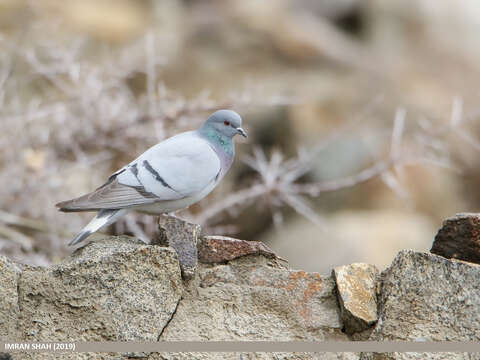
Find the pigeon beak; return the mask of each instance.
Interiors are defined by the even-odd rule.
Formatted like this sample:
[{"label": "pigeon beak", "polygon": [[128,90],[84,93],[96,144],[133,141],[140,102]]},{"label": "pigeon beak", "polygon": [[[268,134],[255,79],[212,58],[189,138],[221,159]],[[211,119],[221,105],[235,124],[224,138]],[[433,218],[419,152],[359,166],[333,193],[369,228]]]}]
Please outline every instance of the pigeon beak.
[{"label": "pigeon beak", "polygon": [[239,134],[246,138],[248,137],[247,133],[240,127],[238,128],[236,128],[238,134]]}]

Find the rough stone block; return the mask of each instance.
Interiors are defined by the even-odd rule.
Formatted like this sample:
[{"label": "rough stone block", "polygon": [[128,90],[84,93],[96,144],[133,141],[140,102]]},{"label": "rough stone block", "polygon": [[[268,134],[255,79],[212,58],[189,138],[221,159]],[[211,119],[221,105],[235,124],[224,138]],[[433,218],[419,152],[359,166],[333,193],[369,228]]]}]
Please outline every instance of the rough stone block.
[{"label": "rough stone block", "polygon": [[480,264],[480,214],[476,214],[462,213],[445,220],[442,227],[438,232],[436,236],[430,252],[448,258],[452,258]]},{"label": "rough stone block", "polygon": [[337,267],[332,271],[336,282],[338,299],[346,333],[351,334],[365,330],[372,326],[376,323],[377,319],[376,287],[378,274],[377,268],[373,265],[361,263],[356,263]]},{"label": "rough stone block", "polygon": [[21,270],[19,266],[6,258],[6,257],[0,255],[0,336],[0,340],[5,341],[18,339],[19,335],[17,331],[17,325],[19,313],[17,287],[18,289],[18,280],[20,276]]},{"label": "rough stone block", "polygon": [[401,340],[424,341],[476,341],[480,340],[480,269],[479,265],[448,260],[436,255],[405,250],[399,253],[389,268],[382,273],[380,292],[378,299],[379,319],[369,340]]},{"label": "rough stone block", "polygon": [[166,248],[145,245],[128,237],[118,237],[93,242],[78,250],[65,262],[46,268],[27,268],[22,272],[19,282],[19,307],[20,311],[19,326],[22,337],[28,341],[97,341],[114,340],[118,341],[139,340],[156,341],[174,313],[181,295],[182,286],[177,258],[173,250]]},{"label": "rough stone block", "polygon": [[261,242],[240,240],[222,236],[204,236],[199,240],[198,247],[198,251],[199,261],[205,263],[223,263],[243,256],[252,255],[261,255],[272,258],[276,258],[276,256],[266,245]]},{"label": "rough stone block", "polygon": [[190,279],[194,276],[198,261],[197,248],[198,237],[200,236],[201,230],[200,225],[192,224],[177,218],[169,216],[160,216],[159,221],[159,236],[151,243],[156,245],[173,247],[177,253],[182,272],[182,276],[186,279]]}]

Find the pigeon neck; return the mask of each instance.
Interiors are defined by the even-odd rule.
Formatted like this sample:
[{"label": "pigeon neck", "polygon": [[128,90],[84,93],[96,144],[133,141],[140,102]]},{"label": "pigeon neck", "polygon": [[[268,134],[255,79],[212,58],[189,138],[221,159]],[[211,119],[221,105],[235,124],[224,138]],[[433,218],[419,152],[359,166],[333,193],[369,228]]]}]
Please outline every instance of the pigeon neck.
[{"label": "pigeon neck", "polygon": [[214,128],[203,126],[199,131],[200,135],[207,139],[213,146],[217,152],[221,152],[233,158],[235,152],[234,145],[232,138],[222,134]]}]

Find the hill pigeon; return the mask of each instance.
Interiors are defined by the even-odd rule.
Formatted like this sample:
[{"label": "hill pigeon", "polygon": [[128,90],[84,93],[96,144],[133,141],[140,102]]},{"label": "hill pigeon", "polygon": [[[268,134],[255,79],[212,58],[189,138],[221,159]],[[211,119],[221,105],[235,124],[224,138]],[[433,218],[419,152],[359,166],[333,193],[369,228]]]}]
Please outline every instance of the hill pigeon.
[{"label": "hill pigeon", "polygon": [[208,195],[224,177],[232,165],[235,153],[234,136],[238,134],[247,137],[246,133],[242,128],[242,119],[236,112],[229,110],[219,110],[212,114],[199,129],[182,133],[167,139],[150,148],[136,159],[111,175],[105,184],[89,194],[56,204],[61,212],[99,211],[86,227],[81,230],[69,244],[70,246],[80,243],[93,233],[115,222],[130,211],[138,211],[154,215],[176,211],[190,206]]}]

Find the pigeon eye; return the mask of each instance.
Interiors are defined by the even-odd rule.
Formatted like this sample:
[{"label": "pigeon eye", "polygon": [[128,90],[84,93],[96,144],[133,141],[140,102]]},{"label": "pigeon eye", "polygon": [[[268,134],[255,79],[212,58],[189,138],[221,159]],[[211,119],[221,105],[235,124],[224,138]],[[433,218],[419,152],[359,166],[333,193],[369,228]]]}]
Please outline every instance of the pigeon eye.
[{"label": "pigeon eye", "polygon": [[225,127],[226,126],[230,126],[230,121],[226,120],[224,122]]}]

